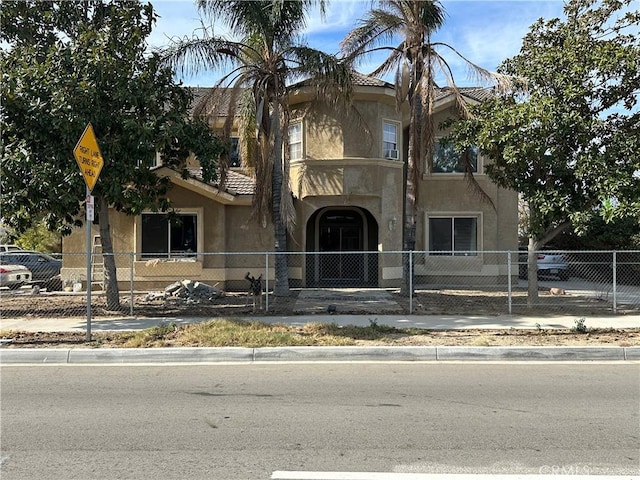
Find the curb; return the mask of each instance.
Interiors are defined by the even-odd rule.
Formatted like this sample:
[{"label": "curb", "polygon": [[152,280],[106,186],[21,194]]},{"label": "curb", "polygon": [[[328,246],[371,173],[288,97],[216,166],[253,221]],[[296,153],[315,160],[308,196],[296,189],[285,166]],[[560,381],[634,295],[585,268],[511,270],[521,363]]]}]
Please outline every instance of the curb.
[{"label": "curb", "polygon": [[572,361],[640,361],[640,347],[453,347],[449,346],[427,347],[271,347],[257,348],[235,347],[200,347],[129,349],[120,348],[106,349],[0,349],[0,365],[15,364],[137,364],[204,363],[309,362],[316,361],[339,362],[388,361]]}]

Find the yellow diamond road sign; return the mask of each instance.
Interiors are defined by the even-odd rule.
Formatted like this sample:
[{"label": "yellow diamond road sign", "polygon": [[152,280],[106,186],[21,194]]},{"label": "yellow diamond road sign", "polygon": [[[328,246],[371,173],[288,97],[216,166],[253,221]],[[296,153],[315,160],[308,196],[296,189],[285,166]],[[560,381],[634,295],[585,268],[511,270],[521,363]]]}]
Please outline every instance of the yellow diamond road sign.
[{"label": "yellow diamond road sign", "polygon": [[89,192],[92,191],[98,178],[104,163],[91,123],[89,123],[86,127],[76,146],[73,151],[74,156],[79,166]]}]

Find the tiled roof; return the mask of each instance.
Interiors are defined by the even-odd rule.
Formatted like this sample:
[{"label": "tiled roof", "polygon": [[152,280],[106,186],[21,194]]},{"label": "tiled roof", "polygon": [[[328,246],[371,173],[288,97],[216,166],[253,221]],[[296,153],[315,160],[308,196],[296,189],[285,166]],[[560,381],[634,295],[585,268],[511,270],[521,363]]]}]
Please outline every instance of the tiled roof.
[{"label": "tiled roof", "polygon": [[[458,89],[462,95],[473,100],[482,101],[494,96],[493,89],[489,88],[477,87],[459,87]],[[436,95],[436,100],[440,100],[452,94],[452,90],[449,86],[444,88],[438,88]]]},{"label": "tiled roof", "polygon": [[[190,111],[192,115],[197,106],[202,107],[201,102],[207,102],[211,105],[204,109],[206,113],[213,114],[224,117],[228,107],[229,95],[230,88],[219,88],[215,89],[215,94],[213,88],[195,87],[190,88],[195,96]],[[353,71],[353,79],[356,86],[366,86],[386,88],[394,88],[394,85],[388,82]],[[492,88],[474,87],[460,87],[459,90],[465,96],[473,100],[480,101],[486,100],[494,95]],[[452,94],[451,88],[446,87],[444,88],[439,88],[436,94],[436,100],[440,100]],[[303,86],[305,82],[301,82],[296,85]]]},{"label": "tiled roof", "polygon": [[[236,171],[230,170],[227,173],[225,185],[221,190],[232,195],[252,195],[255,191],[255,179]],[[201,168],[189,168],[189,173],[195,178],[203,182],[202,172]],[[210,184],[217,188],[221,188],[219,182],[215,181]]]},{"label": "tiled roof", "polygon": [[[352,78],[354,86],[368,86],[379,87],[394,88],[393,84],[384,81],[375,77],[372,77],[352,70]],[[290,86],[294,88],[307,86],[309,84],[309,80],[303,80]]]},{"label": "tiled roof", "polygon": [[194,97],[190,109],[189,113],[192,117],[197,108],[201,108],[205,114],[214,114],[218,116],[225,116],[228,109],[230,95],[229,94],[231,89],[223,87],[216,88],[210,87],[190,87]]},{"label": "tiled roof", "polygon": [[383,87],[394,88],[394,85],[377,78],[365,75],[355,71],[352,74],[352,78],[355,85],[360,86],[366,86]]}]

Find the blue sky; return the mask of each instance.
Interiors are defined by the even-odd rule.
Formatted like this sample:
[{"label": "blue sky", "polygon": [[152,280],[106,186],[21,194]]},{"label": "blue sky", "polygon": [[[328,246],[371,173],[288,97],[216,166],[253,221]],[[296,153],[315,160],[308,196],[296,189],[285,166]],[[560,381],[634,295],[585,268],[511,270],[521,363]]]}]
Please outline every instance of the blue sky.
[{"label": "blue sky", "polygon": [[[535,21],[542,17],[547,19],[562,17],[563,2],[559,0],[446,0],[442,2],[446,13],[445,26],[435,35],[434,40],[448,43],[473,62],[490,70],[494,70],[504,60],[518,53],[524,36]],[[372,4],[367,0],[329,0],[325,21],[321,20],[319,15],[312,15],[305,36],[309,45],[329,53],[338,53],[340,41]],[[191,37],[200,24],[200,17],[193,0],[151,0],[159,17],[150,40],[150,45],[156,47],[168,43],[167,37]],[[458,85],[474,84],[462,62],[453,62],[454,57],[447,53],[446,58],[451,61],[455,71],[455,80]],[[211,86],[219,74],[202,74],[182,79],[187,86]],[[357,69],[368,74],[377,64],[375,58],[371,58]],[[216,26],[216,34],[225,34],[224,26]]]}]

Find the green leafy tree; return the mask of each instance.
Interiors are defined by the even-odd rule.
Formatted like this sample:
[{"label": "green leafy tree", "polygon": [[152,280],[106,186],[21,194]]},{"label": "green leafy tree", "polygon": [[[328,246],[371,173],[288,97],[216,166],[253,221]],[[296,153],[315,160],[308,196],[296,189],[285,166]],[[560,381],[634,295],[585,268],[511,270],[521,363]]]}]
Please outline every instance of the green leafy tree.
[{"label": "green leafy tree", "polygon": [[638,102],[640,91],[640,12],[631,10],[632,0],[570,0],[565,6],[566,19],[538,20],[525,37],[519,54],[503,63],[500,72],[528,78],[528,94],[497,96],[477,108],[472,119],[458,125],[453,135],[459,149],[475,144],[494,161],[486,167],[486,172],[498,185],[518,191],[528,209],[525,228],[528,244],[529,300],[533,303],[537,297],[536,251],[569,227],[581,233],[591,216],[600,214],[609,219],[621,215],[638,215],[640,211],[640,117]]},{"label": "green leafy tree", "polygon": [[[408,102],[410,116],[406,170],[406,187],[403,228],[403,250],[410,251],[415,250],[419,176],[425,159],[427,168],[432,168],[433,151],[435,143],[434,105],[438,87],[436,76],[441,75],[456,98],[459,114],[463,117],[468,116],[467,103],[455,82],[453,72],[447,60],[447,53],[463,61],[476,76],[479,82],[490,82],[502,90],[511,86],[509,77],[488,71],[470,61],[449,44],[432,41],[432,35],[444,24],[445,12],[440,2],[436,0],[378,0],[379,8],[371,9],[342,42],[342,52],[348,58],[356,62],[377,51],[389,51],[389,56],[369,75],[376,76],[395,72],[396,101],[399,109],[404,102]],[[409,295],[409,266],[408,255],[404,262],[402,291]],[[470,186],[479,193],[483,193],[474,179],[470,168],[465,168]],[[401,42],[396,46],[385,45],[399,37]],[[470,156],[463,156],[467,162]]]},{"label": "green leafy tree", "polygon": [[191,95],[188,89],[175,84],[172,70],[163,66],[158,55],[146,53],[146,39],[151,32],[155,17],[152,6],[137,2],[81,1],[3,1],[0,11],[2,49],[0,53],[2,72],[0,125],[2,132],[0,179],[3,221],[19,235],[43,217],[48,228],[66,234],[81,225],[85,186],[72,152],[86,125],[92,123],[105,163],[93,192],[105,256],[105,284],[108,308],[119,309],[119,296],[109,221],[109,206],[125,214],[138,215],[145,209],[167,210],[171,207],[166,197],[170,184],[168,179],[158,177],[151,169],[158,151],[164,164],[178,168],[184,167],[186,159],[191,152],[199,158],[206,179],[212,179],[220,146],[206,123],[188,119]]},{"label": "green leafy tree", "polygon": [[593,216],[585,226],[585,233],[582,235],[577,235],[573,229],[567,229],[558,235],[553,241],[554,246],[562,249],[575,250],[640,250],[640,223],[636,217],[628,216],[617,218],[607,221],[600,216]]},{"label": "green leafy tree", "polygon": [[[226,115],[227,122],[224,128],[224,138],[230,135],[232,123],[238,121],[240,125],[242,150],[256,177],[256,191],[253,202],[253,217],[263,225],[268,217],[273,221],[276,258],[274,295],[289,296],[287,249],[287,235],[294,224],[295,214],[289,179],[289,153],[287,148],[289,123],[288,86],[298,80],[305,80],[307,86],[313,87],[317,99],[327,102],[339,98],[349,101],[351,88],[351,78],[348,68],[333,56],[307,47],[299,36],[306,24],[306,16],[312,6],[325,3],[314,0],[201,0],[198,4],[200,11],[210,18],[226,23],[239,40],[231,40],[211,34],[205,29],[201,38],[175,41],[162,53],[168,63],[189,72],[213,70],[225,73],[203,105],[202,110]],[[223,181],[228,159],[224,155],[221,159],[221,181]]]},{"label": "green leafy tree", "polygon": [[28,229],[15,241],[15,244],[26,250],[34,250],[44,252],[57,253],[61,252],[62,242],[62,237],[56,232],[50,231],[43,222],[39,222]]}]

